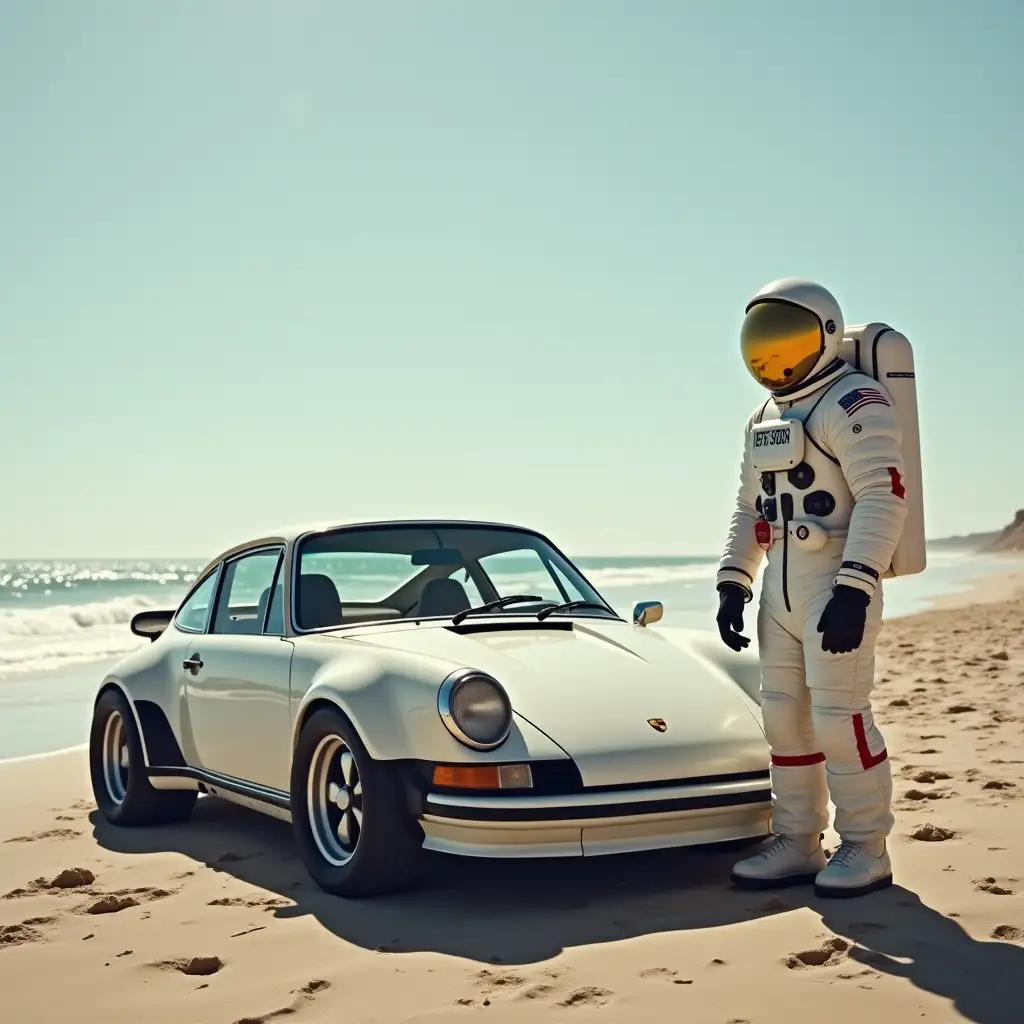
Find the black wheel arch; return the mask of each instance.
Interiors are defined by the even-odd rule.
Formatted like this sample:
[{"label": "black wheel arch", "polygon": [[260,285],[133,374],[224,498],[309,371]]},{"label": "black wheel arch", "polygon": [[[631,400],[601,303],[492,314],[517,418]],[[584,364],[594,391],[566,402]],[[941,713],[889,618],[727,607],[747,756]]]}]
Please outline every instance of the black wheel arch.
[{"label": "black wheel arch", "polygon": [[[366,743],[362,732],[347,711],[336,702],[327,697],[317,697],[303,708],[293,731],[291,754],[293,760],[303,730],[311,718],[320,711],[325,710],[335,713],[351,728],[366,750]],[[413,762],[405,760],[389,761],[396,769],[405,803],[410,814],[418,818],[425,811],[425,795],[416,777],[413,766]],[[367,756],[371,756],[367,750]]]},{"label": "black wheel arch", "polygon": [[125,686],[118,680],[108,679],[97,691],[93,706],[94,710],[106,692],[118,692],[131,710],[135,726],[139,736],[145,767],[187,767],[187,763],[165,712],[156,702],[143,699],[134,699]]}]

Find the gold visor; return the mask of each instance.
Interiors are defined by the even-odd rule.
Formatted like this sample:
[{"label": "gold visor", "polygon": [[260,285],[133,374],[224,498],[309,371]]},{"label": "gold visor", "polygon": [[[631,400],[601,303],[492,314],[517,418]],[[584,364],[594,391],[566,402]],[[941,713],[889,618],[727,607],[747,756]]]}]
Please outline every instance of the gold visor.
[{"label": "gold visor", "polygon": [[741,332],[741,352],[748,370],[761,385],[772,390],[778,390],[798,383],[811,371],[824,349],[824,339],[820,320],[809,310],[791,304],[771,301],[758,303],[751,307],[744,320]]}]

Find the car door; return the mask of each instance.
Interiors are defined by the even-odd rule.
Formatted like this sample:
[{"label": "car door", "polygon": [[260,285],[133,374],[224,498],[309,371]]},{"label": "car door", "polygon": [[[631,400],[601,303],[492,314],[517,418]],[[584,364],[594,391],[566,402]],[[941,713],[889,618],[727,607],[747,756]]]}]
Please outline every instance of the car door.
[{"label": "car door", "polygon": [[289,790],[289,683],[293,644],[284,637],[283,548],[273,547],[247,552],[224,563],[212,616],[205,634],[194,637],[182,665],[185,699],[196,766],[210,772],[285,793]]}]

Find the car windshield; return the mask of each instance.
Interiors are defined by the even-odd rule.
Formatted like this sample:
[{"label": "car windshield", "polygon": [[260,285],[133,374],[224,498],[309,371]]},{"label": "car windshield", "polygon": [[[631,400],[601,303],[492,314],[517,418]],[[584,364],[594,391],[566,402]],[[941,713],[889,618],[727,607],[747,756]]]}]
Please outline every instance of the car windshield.
[{"label": "car windshield", "polygon": [[347,528],[311,536],[300,542],[293,589],[295,624],[301,631],[380,620],[455,617],[503,601],[503,606],[481,610],[480,614],[507,615],[536,614],[546,608],[550,617],[573,615],[611,617],[615,614],[572,564],[542,538],[527,531],[497,527],[438,523]]}]

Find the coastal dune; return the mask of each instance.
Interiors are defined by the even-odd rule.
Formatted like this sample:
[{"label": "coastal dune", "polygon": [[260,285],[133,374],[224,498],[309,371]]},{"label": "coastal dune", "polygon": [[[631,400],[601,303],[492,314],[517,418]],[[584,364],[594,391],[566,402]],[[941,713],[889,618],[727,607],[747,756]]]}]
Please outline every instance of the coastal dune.
[{"label": "coastal dune", "polygon": [[896,825],[890,844],[896,881],[892,888],[855,901],[821,901],[807,887],[762,894],[733,891],[727,877],[737,851],[679,851],[578,861],[502,863],[436,859],[424,890],[354,903],[326,896],[309,881],[297,857],[288,825],[204,797],[186,825],[148,830],[113,830],[95,813],[82,751],[0,765],[0,1001],[4,1021],[150,1022],[232,1024],[275,1021],[422,1022],[561,1020],[691,1021],[756,1024],[927,1020],[1008,1024],[1024,1019],[1024,609],[1019,577],[1009,577],[927,612],[884,624],[874,703],[893,763]]}]

